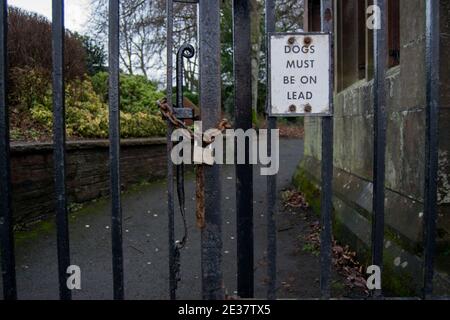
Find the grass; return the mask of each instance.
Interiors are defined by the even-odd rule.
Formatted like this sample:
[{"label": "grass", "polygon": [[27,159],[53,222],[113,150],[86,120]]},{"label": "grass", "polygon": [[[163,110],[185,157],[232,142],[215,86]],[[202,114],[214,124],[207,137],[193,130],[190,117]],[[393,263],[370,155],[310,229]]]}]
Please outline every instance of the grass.
[{"label": "grass", "polygon": [[303,252],[309,253],[317,257],[320,255],[320,251],[319,250],[315,245],[310,243],[306,243],[305,245],[304,243],[303,249],[302,247]]}]

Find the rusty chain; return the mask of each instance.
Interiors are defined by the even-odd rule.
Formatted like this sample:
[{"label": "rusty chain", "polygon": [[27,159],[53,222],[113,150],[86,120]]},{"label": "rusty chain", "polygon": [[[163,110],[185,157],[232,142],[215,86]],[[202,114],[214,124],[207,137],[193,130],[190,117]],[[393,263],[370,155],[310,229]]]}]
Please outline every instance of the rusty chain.
[{"label": "rusty chain", "polygon": [[[185,232],[182,240],[176,242],[174,256],[174,273],[176,276],[176,284],[181,280],[180,273],[180,251],[185,245],[187,241],[187,226],[184,205],[184,179],[180,179],[180,175],[184,177],[184,170],[181,166],[177,166],[177,187],[180,209],[183,221]],[[183,129],[187,131],[191,139],[199,138],[206,147],[215,141],[215,135],[210,136],[212,137],[204,136],[202,132],[200,136],[188,127],[183,120],[177,118],[173,111],[173,107],[169,105],[167,98],[164,98],[156,102],[163,118],[169,122],[176,128]],[[196,222],[198,229],[203,229],[205,226],[205,204],[204,181],[204,164],[195,164],[196,180]],[[220,133],[224,133],[226,129],[231,129],[231,126],[227,119],[222,119],[218,124],[216,128]],[[175,285],[175,291],[178,285]]]},{"label": "rusty chain", "polygon": [[[205,146],[207,146],[213,143],[215,139],[215,135],[208,137],[203,135],[202,132],[199,137],[197,133],[193,132],[184,122],[176,117],[171,106],[169,104],[166,97],[164,99],[157,101],[157,103],[163,118],[170,122],[175,128],[185,129],[188,133],[191,139],[199,138]],[[205,225],[204,182],[204,164],[195,164],[196,180],[196,214],[197,226],[199,229],[203,229]],[[215,129],[222,133],[224,133],[226,129],[231,129],[231,126],[227,119],[222,119]]]},{"label": "rusty chain", "polygon": [[189,130],[189,128],[185,125],[183,121],[182,121],[177,118],[176,117],[173,112],[173,108],[168,104],[167,98],[163,98],[162,100],[157,101],[157,104],[163,117],[164,118],[172,123],[175,127],[179,128],[183,128]]},{"label": "rusty chain", "polygon": [[[157,103],[161,113],[163,117],[171,123],[174,127],[187,130],[191,138],[194,139],[196,135],[184,122],[176,117],[173,111],[173,109],[168,103],[167,98],[158,101]],[[222,133],[226,130],[232,128],[228,120],[223,118],[218,124],[215,129]],[[214,136],[210,138],[203,136],[200,140],[207,145],[208,145],[214,142]]]}]

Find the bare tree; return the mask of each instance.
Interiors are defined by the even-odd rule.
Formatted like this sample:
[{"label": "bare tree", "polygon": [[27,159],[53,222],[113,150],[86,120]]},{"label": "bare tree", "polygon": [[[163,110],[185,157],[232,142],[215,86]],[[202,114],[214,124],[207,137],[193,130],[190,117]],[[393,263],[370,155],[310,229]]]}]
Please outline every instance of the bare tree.
[{"label": "bare tree", "polygon": [[[161,0],[121,0],[120,38],[121,48],[120,57],[122,66],[127,73],[132,74],[138,73],[151,78],[155,78],[160,70],[164,68],[166,64],[165,56],[166,52],[166,0]],[[174,4],[174,51],[184,43],[187,42],[197,47],[197,24],[196,9],[195,5],[179,4]],[[96,35],[106,43],[108,32],[108,0],[91,0],[92,7],[91,24]],[[195,89],[197,85],[198,63],[197,58],[185,64],[186,83],[191,90]]]},{"label": "bare tree", "polygon": [[[163,80],[164,68],[166,64],[166,0],[121,0],[121,23],[120,27],[121,51],[120,57],[123,69],[130,74],[142,74],[149,78]],[[263,20],[264,6],[262,0],[250,0],[251,5],[252,31],[252,57],[253,107],[255,111],[258,95],[258,80],[264,80],[264,40]],[[196,5],[190,4],[174,3],[174,53],[184,43],[189,43],[198,49],[197,36],[197,14]],[[277,18],[277,31],[299,31],[303,26],[303,0],[276,0]],[[93,9],[91,23],[97,37],[106,43],[108,31],[108,0],[91,0]],[[198,54],[195,58],[185,63],[185,76],[187,88],[192,91],[196,91],[198,84]],[[223,0],[223,2],[230,6],[230,0]]]}]

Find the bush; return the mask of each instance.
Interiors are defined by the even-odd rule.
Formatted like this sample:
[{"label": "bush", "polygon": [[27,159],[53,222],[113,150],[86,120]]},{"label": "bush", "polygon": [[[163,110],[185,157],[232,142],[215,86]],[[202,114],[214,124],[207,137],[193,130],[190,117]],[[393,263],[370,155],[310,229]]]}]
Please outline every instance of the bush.
[{"label": "bush", "polygon": [[[45,71],[45,75],[50,81],[52,69],[52,26],[50,21],[41,15],[14,7],[9,7],[8,24],[8,56],[10,69],[18,68],[25,69],[31,69]],[[81,41],[72,33],[66,30],[65,39],[65,75],[67,80],[72,80],[83,77],[86,73],[86,51]],[[14,81],[10,82],[11,88],[14,86]]]},{"label": "bush", "polygon": [[[120,74],[120,84],[121,88],[120,97],[121,110],[127,112],[133,113],[144,112],[154,114],[158,114],[158,109],[156,101],[163,98],[164,94],[157,90],[157,85],[143,76]],[[95,92],[102,97],[103,102],[108,102],[108,83],[109,77],[107,72],[100,72],[92,77],[92,81]]]},{"label": "bush", "polygon": [[160,116],[152,115],[147,113],[141,112],[133,113],[121,112],[120,116],[121,124],[121,136],[125,138],[138,137],[164,136],[166,133],[166,123]]},{"label": "bush", "polygon": [[[52,60],[51,23],[45,17],[13,7],[9,7],[8,30],[9,88],[8,103],[11,107],[11,137],[15,140],[50,140],[52,135],[52,92],[51,88],[52,76]],[[66,31],[65,38],[65,54],[64,65],[66,85],[66,124],[68,137],[91,138],[108,138],[108,74],[102,71],[91,78],[86,73],[104,69],[105,53],[102,47],[96,44],[94,40]],[[120,75],[121,91],[121,137],[141,137],[160,136],[165,134],[166,124],[161,118],[155,102],[165,95],[157,90],[157,85],[142,76]]]},{"label": "bush", "polygon": [[[92,83],[88,80],[82,81],[74,81],[66,86],[66,128],[68,137],[99,138],[108,138],[108,107],[96,93],[93,89]],[[159,115],[151,114],[147,112],[133,112],[120,111],[121,129],[121,136],[125,138],[136,137],[142,137],[161,136],[165,134],[166,125]],[[52,109],[52,97],[50,88],[45,95],[31,108],[31,117],[50,132],[53,124]]]},{"label": "bush", "polygon": [[[196,106],[199,106],[199,97],[198,93],[192,92],[185,89],[183,95],[184,93],[184,97],[186,98]],[[176,103],[177,95],[177,88],[175,85],[173,88],[173,95],[172,97],[174,105]],[[166,90],[164,90],[164,94],[166,94]]]},{"label": "bush", "polygon": [[27,112],[34,105],[42,101],[42,97],[46,95],[49,89],[50,84],[50,80],[47,78],[46,71],[42,69],[26,67],[21,69],[17,67],[10,70],[9,75],[15,85],[10,89],[8,97],[9,103],[12,107],[13,111],[18,113],[23,112]]}]

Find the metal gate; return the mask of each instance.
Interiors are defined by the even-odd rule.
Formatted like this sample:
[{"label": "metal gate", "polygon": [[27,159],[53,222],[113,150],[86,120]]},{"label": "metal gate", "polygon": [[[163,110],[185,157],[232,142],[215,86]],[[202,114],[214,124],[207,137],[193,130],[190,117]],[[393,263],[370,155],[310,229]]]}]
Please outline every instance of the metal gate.
[{"label": "metal gate", "polygon": [[[427,103],[425,184],[424,233],[423,298],[432,298],[433,262],[435,243],[437,208],[437,176],[439,89],[439,1],[425,0],[426,4],[426,91]],[[65,142],[64,63],[64,0],[52,0],[53,17],[52,25],[54,147],[57,241],[60,299],[71,299],[71,292],[66,285],[67,276],[66,271],[70,261],[66,187]],[[172,106],[173,46],[173,2],[197,4],[199,13],[200,101],[204,126],[211,128],[219,121],[221,104],[220,49],[220,0],[167,0],[167,103]],[[120,190],[119,73],[119,0],[109,0],[109,94],[110,178],[114,299],[124,299],[124,278],[122,236],[122,214]],[[13,213],[11,207],[11,187],[9,123],[7,97],[8,88],[7,75],[7,0],[0,0],[0,218],[1,257],[4,293],[4,299],[11,300],[17,299],[13,227]],[[383,266],[385,149],[386,141],[385,85],[386,59],[386,0],[375,0],[380,9],[382,18],[381,29],[374,31],[375,80],[374,97],[374,181],[372,245],[373,265]],[[222,253],[220,171],[216,165],[204,169],[205,210],[206,224],[202,231],[201,244],[202,290],[204,299],[223,299],[222,276]],[[251,81],[249,75],[251,70],[250,13],[250,4],[248,0],[233,0],[235,85],[239,90],[235,90],[236,128],[246,129],[252,127],[251,102]],[[237,182],[238,284],[238,295],[243,298],[254,297],[253,286],[253,210],[251,165],[238,165],[236,169]],[[320,262],[321,268],[320,287],[323,299],[329,299],[332,262],[332,193],[333,171],[333,117],[323,117],[322,122],[322,168],[321,249]],[[276,189],[276,176],[269,176],[267,180],[267,236],[268,274],[267,299],[276,299],[276,225],[274,217],[277,208]],[[170,299],[176,299],[177,273],[178,265],[174,232],[174,165],[168,160],[168,234],[170,253],[169,269],[170,289]],[[321,0],[322,31],[333,34],[333,23],[328,19],[333,10],[333,0]],[[265,0],[265,24],[267,33],[275,31],[275,0]],[[170,139],[173,127],[169,122],[167,151],[171,151],[173,145]],[[276,129],[276,119],[268,117],[268,129]],[[382,291],[373,293],[375,298],[382,298]]]}]

